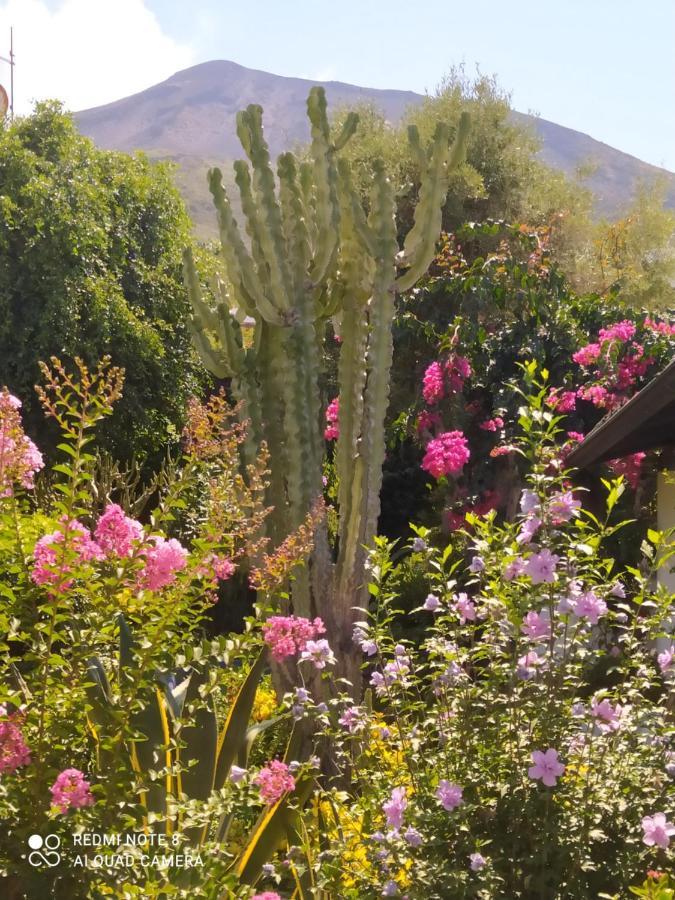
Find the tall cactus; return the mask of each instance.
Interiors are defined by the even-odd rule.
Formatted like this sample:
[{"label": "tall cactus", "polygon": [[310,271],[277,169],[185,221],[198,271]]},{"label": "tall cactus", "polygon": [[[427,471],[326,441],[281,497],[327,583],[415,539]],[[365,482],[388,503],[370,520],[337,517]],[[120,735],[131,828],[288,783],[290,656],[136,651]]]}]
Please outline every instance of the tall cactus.
[{"label": "tall cactus", "polygon": [[[358,116],[349,114],[339,135],[331,136],[323,88],[312,88],[306,105],[311,128],[309,159],[301,162],[288,152],[278,158],[275,178],[263,132],[261,107],[252,105],[237,116],[237,131],[248,160],[233,164],[246,233],[242,235],[217,168],[209,171],[209,184],[216,210],[230,293],[215,284],[215,307],[204,300],[189,249],[185,253],[185,278],[192,306],[192,335],[205,364],[217,377],[231,377],[233,393],[242,403],[242,415],[249,419],[251,444],[265,439],[271,455],[269,535],[274,544],[301,524],[321,491],[324,448],[320,384],[322,349],[327,319],[339,316],[342,339],[339,363],[340,433],[336,450],[340,542],[332,553],[324,525],[317,530],[310,566],[293,584],[292,603],[296,615],[322,615],[349,678],[358,676],[349,645],[355,610],[365,604],[365,549],[376,532],[384,455],[384,428],[392,354],[391,328],[396,293],[410,288],[424,274],[433,258],[450,171],[460,163],[470,122],[463,113],[452,145],[448,125],[440,124],[428,149],[423,149],[416,128],[409,128],[410,146],[419,168],[420,190],[413,225],[399,250],[395,219],[395,191],[382,163],[376,160],[367,214],[351,181],[349,163],[337,155],[357,128]],[[253,320],[253,338],[245,349],[240,323]]]}]

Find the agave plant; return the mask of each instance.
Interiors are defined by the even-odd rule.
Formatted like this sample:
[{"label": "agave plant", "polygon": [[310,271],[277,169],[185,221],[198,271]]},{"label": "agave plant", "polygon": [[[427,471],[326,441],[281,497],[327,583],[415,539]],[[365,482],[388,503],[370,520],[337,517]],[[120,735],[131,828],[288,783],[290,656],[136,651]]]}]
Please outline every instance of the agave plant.
[{"label": "agave plant", "polygon": [[[216,812],[204,826],[183,825],[180,806],[175,816],[176,801],[207,801],[224,787],[234,764],[246,767],[253,744],[260,734],[281,720],[281,716],[251,724],[251,715],[257,690],[268,665],[264,648],[250,667],[221,724],[211,695],[203,690],[210,682],[208,665],[192,665],[187,670],[176,667],[172,673],[157,673],[145,694],[145,702],[135,705],[129,719],[129,736],[124,743],[132,768],[141,781],[140,800],[144,809],[143,826],[147,832],[180,833],[187,846],[197,850],[207,841],[225,842],[233,816]],[[279,846],[293,835],[295,818],[311,793],[313,779],[299,779],[295,790],[261,813],[233,866],[242,883],[254,884],[263,867]],[[101,658],[93,657],[88,662],[88,724],[96,744],[98,768],[104,771],[113,763],[110,747],[101,737],[119,718],[120,709]],[[117,618],[119,640],[117,673],[120,681],[129,683],[133,676],[135,641],[126,619],[120,614]],[[298,749],[297,735],[292,732],[285,754],[286,762],[295,757]]]}]

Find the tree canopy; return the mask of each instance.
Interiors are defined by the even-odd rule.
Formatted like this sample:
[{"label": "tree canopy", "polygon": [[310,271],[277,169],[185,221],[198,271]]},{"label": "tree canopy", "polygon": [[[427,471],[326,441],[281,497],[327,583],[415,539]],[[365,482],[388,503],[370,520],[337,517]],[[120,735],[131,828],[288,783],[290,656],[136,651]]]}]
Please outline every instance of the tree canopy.
[{"label": "tree canopy", "polygon": [[205,377],[191,349],[186,323],[186,299],[182,279],[181,252],[190,239],[190,222],[167,165],[151,163],[142,153],[134,156],[97,149],[90,140],[79,134],[73,121],[56,101],[36,105],[35,112],[0,131],[0,338],[0,382],[24,398],[28,423],[40,432],[36,403],[31,404],[32,386],[39,378],[38,363],[54,354],[65,357],[79,355],[92,365],[105,353],[126,370],[125,396],[101,435],[101,444],[120,458],[147,458],[161,451],[182,426],[186,400]]}]

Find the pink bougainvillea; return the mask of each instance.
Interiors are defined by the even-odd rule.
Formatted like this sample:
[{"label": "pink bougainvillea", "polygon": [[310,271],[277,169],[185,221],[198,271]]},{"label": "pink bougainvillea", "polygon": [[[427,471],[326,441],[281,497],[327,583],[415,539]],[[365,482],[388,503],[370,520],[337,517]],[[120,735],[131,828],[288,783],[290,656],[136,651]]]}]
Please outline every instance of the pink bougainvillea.
[{"label": "pink bougainvillea", "polygon": [[636,489],[639,483],[643,463],[646,456],[645,452],[639,452],[622,458],[612,460],[607,464],[616,476],[623,475],[632,488]]},{"label": "pink bougainvillea", "polygon": [[92,805],[95,801],[90,788],[90,783],[86,780],[82,772],[72,767],[61,772],[51,788],[52,804],[62,813],[66,813],[70,808],[74,809]]},{"label": "pink bougainvillea", "polygon": [[434,428],[441,424],[441,416],[436,412],[431,412],[427,410],[423,410],[418,417],[416,425],[416,430],[420,435],[426,432],[432,433]]},{"label": "pink bougainvillea", "polygon": [[339,427],[339,397],[335,397],[329,404],[326,410],[325,416],[327,425],[324,431],[324,436],[326,440],[337,440],[340,434]]},{"label": "pink bougainvillea", "polygon": [[472,373],[472,369],[468,359],[458,354],[452,354],[449,358],[445,366],[445,373],[449,383],[451,391],[458,393],[462,391],[465,380],[471,377]]},{"label": "pink bougainvillea", "polygon": [[439,478],[445,475],[458,475],[470,458],[467,440],[462,431],[452,431],[441,434],[427,445],[426,452],[422,462],[422,468],[434,477]]},{"label": "pink bougainvillea", "polygon": [[273,657],[277,661],[281,661],[287,657],[303,653],[307,648],[308,642],[315,640],[318,635],[325,633],[325,627],[323,621],[317,617],[312,621],[308,619],[291,615],[292,616],[271,616],[263,625],[263,635]]},{"label": "pink bougainvillea", "polygon": [[273,760],[260,770],[254,780],[259,788],[262,799],[270,806],[275,803],[286,793],[295,789],[295,780],[291,774],[288,765],[278,760]]},{"label": "pink bougainvillea", "polygon": [[439,362],[435,361],[428,366],[423,377],[423,387],[422,391],[425,402],[429,404],[434,404],[443,398],[445,393],[444,384],[443,368]]},{"label": "pink bougainvillea", "polygon": [[498,416],[493,418],[485,420],[479,424],[479,429],[490,432],[495,432],[504,427],[503,419]]}]

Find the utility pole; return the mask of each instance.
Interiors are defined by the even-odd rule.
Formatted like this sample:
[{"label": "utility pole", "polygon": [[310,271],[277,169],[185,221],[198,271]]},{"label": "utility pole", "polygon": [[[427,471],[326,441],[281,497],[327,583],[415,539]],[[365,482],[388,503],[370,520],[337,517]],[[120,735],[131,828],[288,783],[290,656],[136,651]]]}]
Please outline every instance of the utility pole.
[{"label": "utility pole", "polygon": [[13,27],[10,27],[10,45],[9,58],[0,55],[0,60],[9,64],[10,68],[10,81],[9,104],[10,119],[13,123],[14,117],[14,78],[15,56],[13,49]]}]

